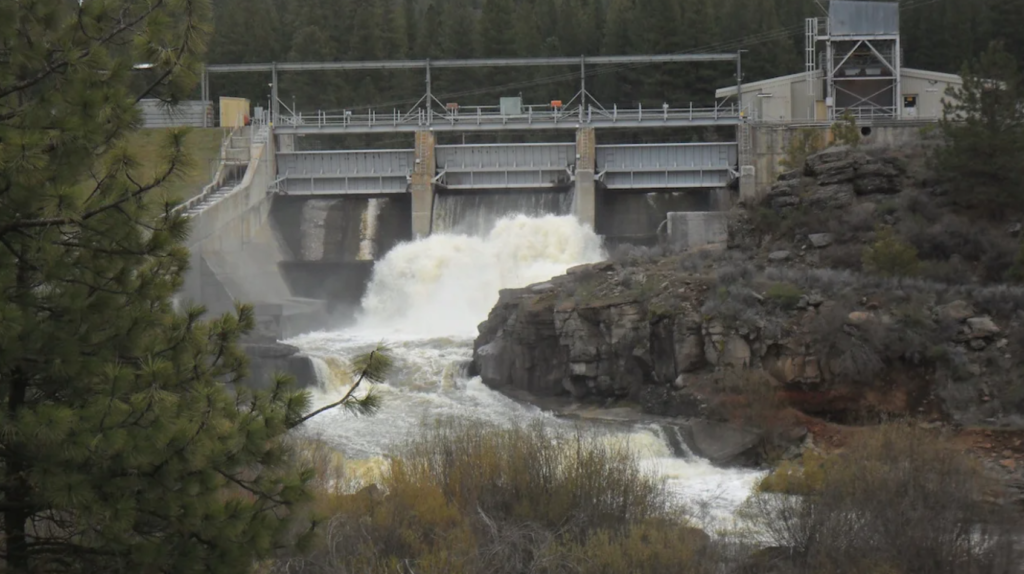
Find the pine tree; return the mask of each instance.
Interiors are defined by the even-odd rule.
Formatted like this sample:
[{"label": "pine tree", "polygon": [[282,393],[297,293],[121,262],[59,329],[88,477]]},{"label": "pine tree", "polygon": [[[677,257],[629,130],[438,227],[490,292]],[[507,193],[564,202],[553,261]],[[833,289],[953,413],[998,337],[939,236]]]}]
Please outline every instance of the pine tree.
[{"label": "pine tree", "polygon": [[[611,0],[608,10],[607,24],[603,48],[603,52],[608,55],[623,55],[636,53],[637,47],[634,32],[634,15],[637,9],[634,0]],[[640,98],[639,77],[634,70],[627,68],[613,68],[602,71],[598,82],[603,96],[613,102],[620,104],[635,105]]]},{"label": "pine tree", "polygon": [[948,90],[941,127],[946,143],[936,154],[935,166],[945,177],[957,199],[964,204],[983,208],[995,215],[1015,215],[1024,212],[1024,78],[1015,60],[999,42],[994,42],[979,59],[962,70],[963,86]]},{"label": "pine tree", "polygon": [[516,44],[513,32],[513,24],[515,20],[515,6],[512,0],[484,0],[482,8],[479,28],[480,32],[480,48],[482,57],[507,57],[515,54]]},{"label": "pine tree", "polygon": [[[193,93],[210,19],[210,3],[197,0],[78,2],[37,0],[31,4],[0,3],[0,146],[0,497],[0,554],[7,572],[153,573],[248,572],[253,562],[307,529],[291,525],[301,514],[288,511],[306,498],[310,470],[291,467],[283,433],[304,421],[309,398],[279,379],[269,392],[250,393],[238,384],[245,375],[245,359],[235,342],[255,323],[251,308],[241,305],[236,313],[204,322],[202,307],[176,314],[170,300],[181,285],[189,254],[181,244],[189,222],[162,197],[162,185],[189,165],[181,130],[168,133],[161,166],[142,166],[126,139],[140,121],[135,105],[143,95],[175,100]],[[136,62],[152,63],[144,89],[131,92],[133,68]]]}]

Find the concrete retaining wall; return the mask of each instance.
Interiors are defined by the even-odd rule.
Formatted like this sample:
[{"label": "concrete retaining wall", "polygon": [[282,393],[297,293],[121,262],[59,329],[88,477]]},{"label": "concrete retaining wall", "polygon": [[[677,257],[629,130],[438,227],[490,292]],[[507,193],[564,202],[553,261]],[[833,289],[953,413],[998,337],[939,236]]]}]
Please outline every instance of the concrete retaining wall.
[{"label": "concrete retaining wall", "polygon": [[725,246],[728,241],[728,221],[726,213],[718,212],[675,212],[667,214],[668,225],[667,227],[669,244],[674,248],[680,250],[691,250],[711,246]]},{"label": "concrete retaining wall", "polygon": [[[823,142],[832,142],[831,124],[775,124],[763,123],[752,125],[752,160],[755,170],[755,201],[763,197],[780,174],[786,171],[779,163],[785,158],[789,142],[802,129],[812,130],[819,133]],[[924,138],[929,126],[935,126],[934,122],[901,121],[897,123],[866,125],[861,128],[868,133],[862,136],[861,145],[899,146],[921,142]]]},{"label": "concrete retaining wall", "polygon": [[[253,148],[252,157],[243,179],[230,194],[191,218],[192,229],[188,243],[191,253],[191,267],[182,290],[183,299],[204,304],[211,315],[233,311],[236,302],[250,303],[256,307],[259,327],[256,337],[263,340],[274,340],[290,337],[321,326],[325,315],[325,303],[293,297],[282,275],[281,263],[288,259],[283,241],[270,223],[270,215],[273,198],[267,191],[275,176],[273,145],[269,142]],[[314,317],[322,321],[319,325],[311,326]]]}]

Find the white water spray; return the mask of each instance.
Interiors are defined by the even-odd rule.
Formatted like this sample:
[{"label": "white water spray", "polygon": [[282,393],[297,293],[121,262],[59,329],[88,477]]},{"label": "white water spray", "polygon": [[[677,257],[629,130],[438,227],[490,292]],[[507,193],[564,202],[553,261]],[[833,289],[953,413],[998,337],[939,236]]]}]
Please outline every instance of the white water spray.
[{"label": "white water spray", "polygon": [[[355,460],[377,460],[425,423],[446,416],[501,425],[541,418],[553,426],[569,424],[534,407],[523,405],[486,387],[478,378],[466,378],[459,367],[472,359],[472,344],[478,323],[485,320],[501,289],[522,287],[547,280],[576,265],[604,259],[600,238],[572,217],[549,216],[536,218],[518,216],[501,220],[485,237],[440,234],[395,248],[376,265],[356,326],[343,331],[311,334],[289,341],[314,357],[324,358],[321,368],[332,372],[324,376],[335,384],[348,374],[335,372],[348,363],[340,359],[368,351],[383,340],[390,345],[396,368],[388,383],[379,387],[384,409],[373,417],[357,417],[343,410],[332,411],[311,420],[311,430]],[[638,426],[632,429],[619,426],[602,430],[613,440],[625,441],[667,480],[668,487],[682,498],[714,499],[714,518],[727,517],[748,492],[759,473],[718,469],[698,458],[675,459],[662,430],[655,426]],[[317,404],[326,404],[345,390],[336,386],[315,397]]]},{"label": "white water spray", "polygon": [[423,336],[476,336],[476,326],[486,318],[501,289],[520,287],[550,279],[575,265],[599,261],[604,257],[600,239],[593,231],[579,224],[574,218],[550,216],[535,218],[519,216],[501,220],[486,237],[441,234],[397,247],[377,264],[365,298],[359,324],[362,329]]},{"label": "white water spray", "polygon": [[361,238],[357,260],[362,261],[374,261],[376,254],[376,242],[379,217],[383,203],[387,201],[386,199],[371,198],[367,201],[367,205],[361,216],[360,235]]}]

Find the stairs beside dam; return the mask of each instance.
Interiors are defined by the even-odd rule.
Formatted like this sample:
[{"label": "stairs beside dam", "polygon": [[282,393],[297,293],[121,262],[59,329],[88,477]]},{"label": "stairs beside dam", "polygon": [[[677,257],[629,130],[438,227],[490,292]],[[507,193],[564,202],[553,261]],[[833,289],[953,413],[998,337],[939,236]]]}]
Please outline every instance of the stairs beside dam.
[{"label": "stairs beside dam", "polygon": [[209,207],[215,204],[231,193],[234,188],[240,183],[240,179],[226,180],[217,188],[200,202],[193,205],[185,212],[187,217],[191,217],[197,215]]}]

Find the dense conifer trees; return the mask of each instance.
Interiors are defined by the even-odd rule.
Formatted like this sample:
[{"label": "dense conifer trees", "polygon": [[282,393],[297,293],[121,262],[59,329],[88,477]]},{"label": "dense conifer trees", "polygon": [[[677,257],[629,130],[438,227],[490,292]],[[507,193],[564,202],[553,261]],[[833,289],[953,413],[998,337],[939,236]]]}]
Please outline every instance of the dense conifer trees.
[{"label": "dense conifer trees", "polygon": [[[732,52],[745,48],[744,73],[746,82],[803,70],[804,18],[825,15],[816,0],[266,0],[247,2],[216,0],[217,27],[210,57],[211,62],[311,60],[358,60],[372,56],[390,59],[452,58],[691,52]],[[901,0],[906,66],[956,73],[965,62],[983,51],[991,39],[1004,39],[1008,52],[1024,61],[1024,4],[1018,0]],[[604,103],[661,105],[664,101],[684,105],[688,102],[710,103],[715,89],[735,82],[734,67],[722,63],[593,70],[592,92]],[[574,73],[570,69],[537,69],[448,70],[435,76],[435,94],[450,95],[464,105],[495,105],[501,96],[522,94],[531,104],[572,97],[573,81],[533,83],[539,78]],[[294,96],[307,107],[327,109],[389,104],[412,105],[422,94],[422,79],[417,73],[386,76],[338,74],[332,81],[341,84],[289,80],[282,85],[282,97],[288,102]],[[264,101],[266,80],[232,76],[215,78],[215,94],[238,95]]]}]

